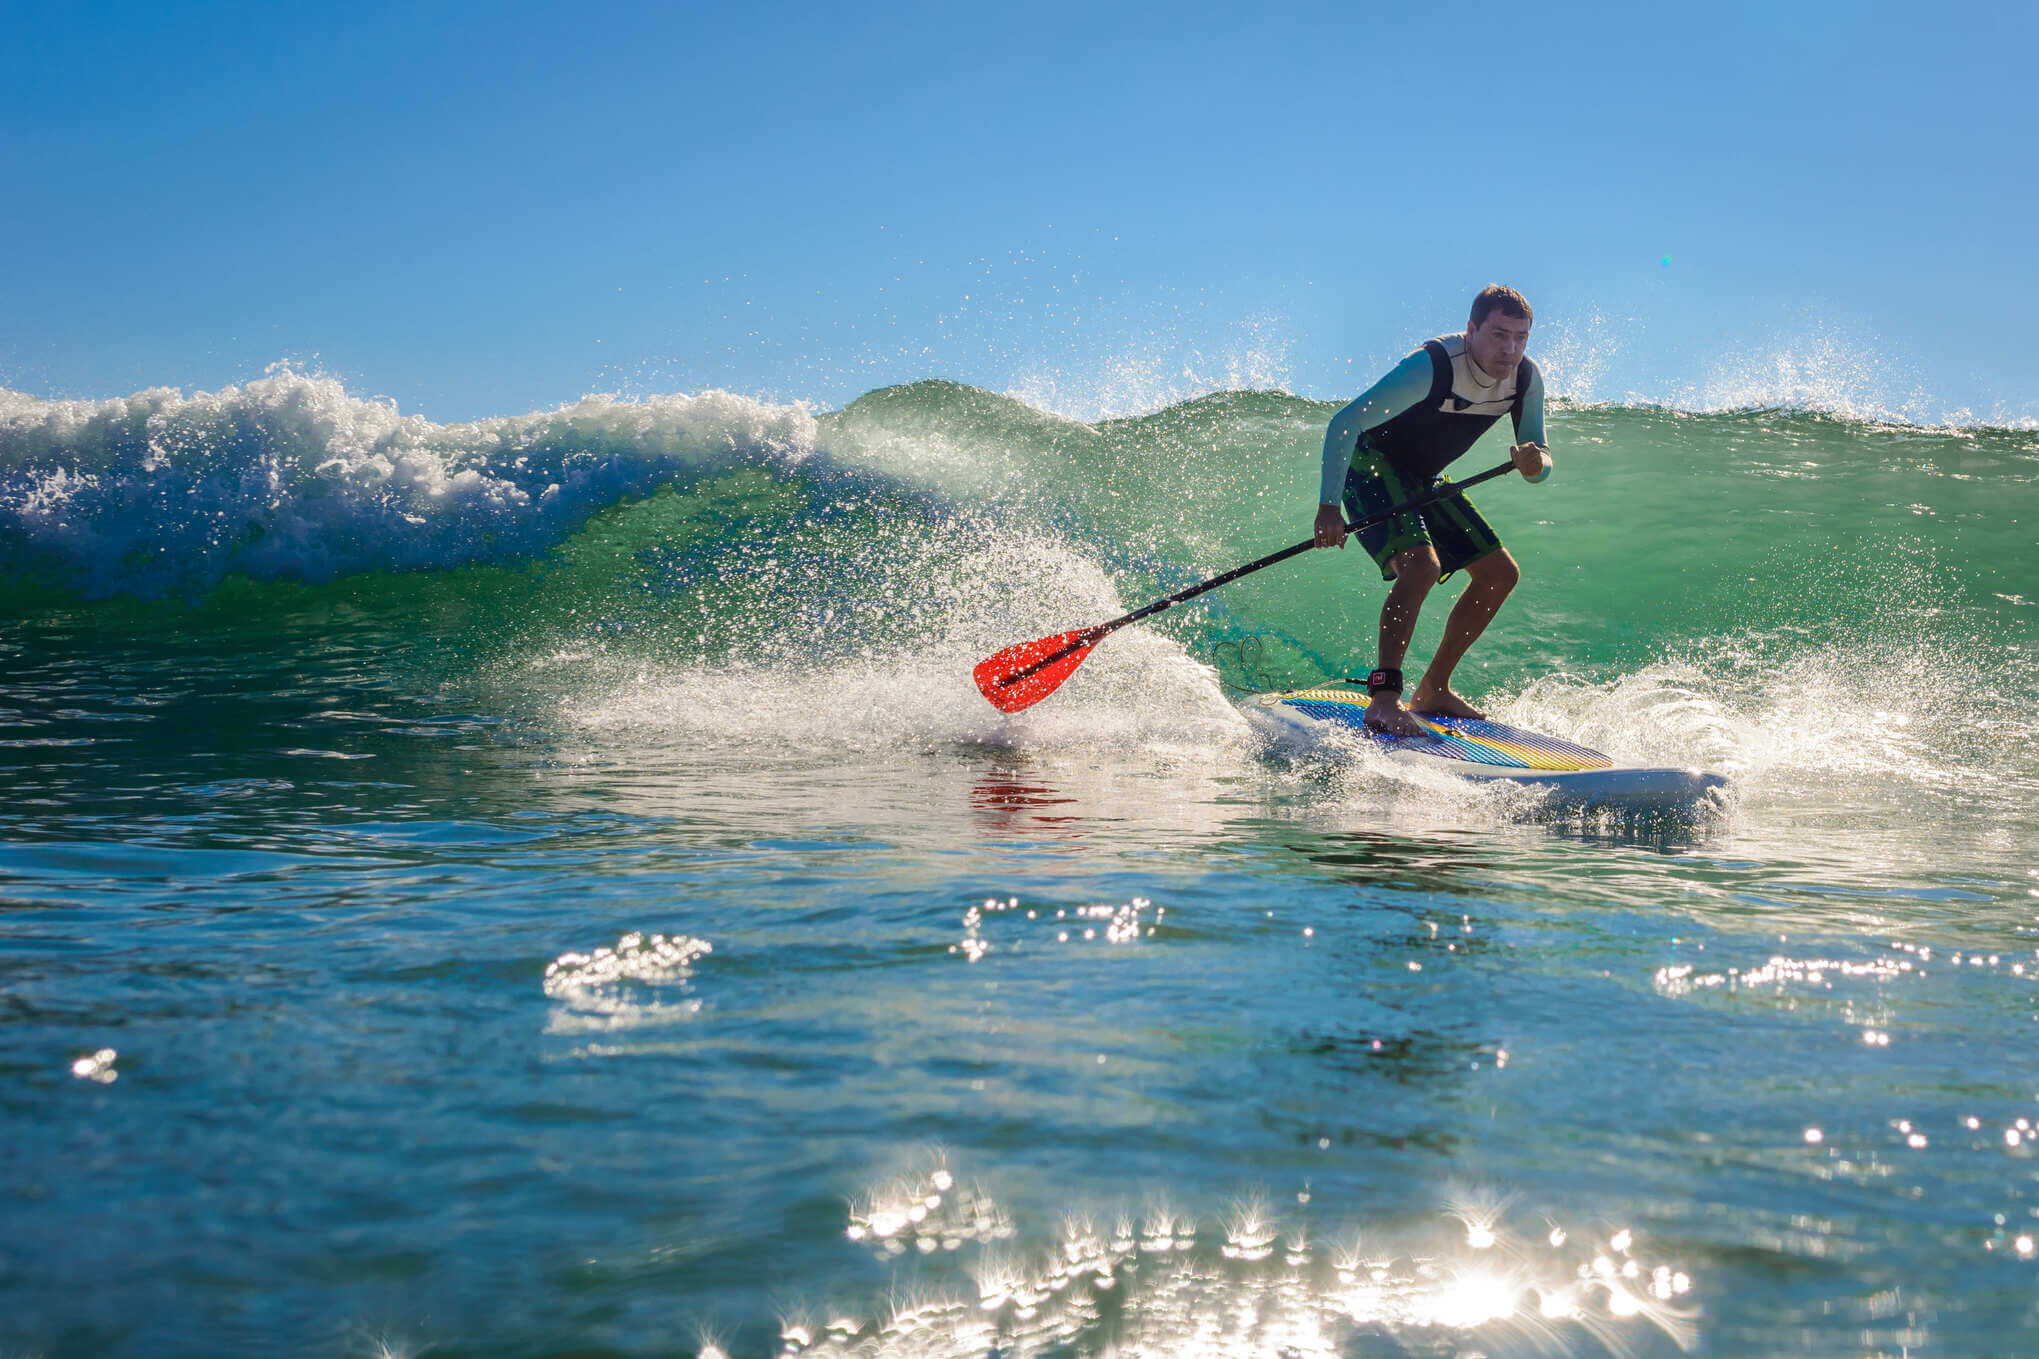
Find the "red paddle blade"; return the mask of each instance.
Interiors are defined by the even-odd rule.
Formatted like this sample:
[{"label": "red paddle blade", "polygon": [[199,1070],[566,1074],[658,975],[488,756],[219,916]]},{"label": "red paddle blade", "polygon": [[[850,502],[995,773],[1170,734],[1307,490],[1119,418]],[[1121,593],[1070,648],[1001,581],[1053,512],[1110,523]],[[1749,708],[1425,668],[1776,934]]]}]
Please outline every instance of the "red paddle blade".
[{"label": "red paddle blade", "polygon": [[1003,712],[1015,713],[1028,708],[1053,692],[1083,661],[1105,631],[1099,628],[1089,628],[1047,637],[1009,647],[976,665],[972,675],[985,698]]}]

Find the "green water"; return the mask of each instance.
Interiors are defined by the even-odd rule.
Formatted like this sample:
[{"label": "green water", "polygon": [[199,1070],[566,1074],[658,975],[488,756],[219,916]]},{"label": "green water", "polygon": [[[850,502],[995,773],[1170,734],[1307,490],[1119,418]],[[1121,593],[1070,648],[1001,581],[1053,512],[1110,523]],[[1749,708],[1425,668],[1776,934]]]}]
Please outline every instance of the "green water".
[{"label": "green water", "polygon": [[1096,621],[1308,535],[1326,406],[1277,393],[1221,393],[1140,418],[1083,425],[945,382],[886,390],[824,416],[717,396],[618,403],[446,428],[289,374],[230,394],[70,406],[0,401],[0,1120],[0,1353],[1207,1355],[1428,1354],[2012,1355],[2039,1349],[2039,1066],[2039,743],[2039,434],[1871,425],[1814,412],[1557,408],[1552,481],[1499,480],[1474,496],[1523,566],[1523,583],[1460,677],[1498,716],[1644,763],[1712,767],[1733,779],[1724,810],[1646,824],[1550,814],[1531,796],[1418,776],[1358,749],[1304,760],[1261,748],[1236,699],[1368,666],[1382,583],[1360,551],[1313,553],[1110,639],[1048,703],[1006,719],[970,687],[969,665],[1007,643]]}]

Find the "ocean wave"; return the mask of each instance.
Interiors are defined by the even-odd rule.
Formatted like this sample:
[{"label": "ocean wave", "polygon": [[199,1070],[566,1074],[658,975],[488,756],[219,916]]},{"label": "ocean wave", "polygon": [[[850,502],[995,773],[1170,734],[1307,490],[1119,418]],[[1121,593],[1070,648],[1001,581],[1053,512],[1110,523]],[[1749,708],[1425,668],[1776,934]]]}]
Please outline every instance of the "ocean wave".
[{"label": "ocean wave", "polygon": [[1877,343],[1821,325],[1730,348],[1704,365],[1697,379],[1619,378],[1626,353],[1639,347],[1640,323],[1589,311],[1576,318],[1567,318],[1539,335],[1534,354],[1544,371],[1548,391],[1558,405],[1574,408],[1631,409],[1699,416],[1735,416],[1784,412],[1824,417],[1844,424],[1929,431],[2029,433],[2039,429],[2039,415],[1998,403],[1985,411],[1950,403],[1930,391],[1915,366],[1885,354]]},{"label": "ocean wave", "polygon": [[814,416],[805,406],[775,406],[720,391],[628,401],[593,395],[553,411],[444,426],[350,394],[334,379],[282,369],[244,385],[186,396],[170,388],[103,401],[51,401],[0,391],[0,570],[79,591],[89,597],[200,594],[228,576],[321,581],[354,572],[448,567],[537,554],[561,541],[599,510],[664,486],[745,464],[796,465],[814,452]]},{"label": "ocean wave", "polygon": [[1729,419],[1782,415],[1804,416],[1861,428],[1963,436],[1995,434],[2019,435],[2039,433],[2039,416],[2014,414],[2000,407],[1984,414],[1964,408],[1944,410],[1925,402],[1899,409],[1872,399],[1859,401],[1814,387],[1796,385],[1787,380],[1772,384],[1756,380],[1717,387],[1692,387],[1672,396],[1654,397],[1633,393],[1607,398],[1577,398],[1558,394],[1550,403],[1554,410],[1633,411],[1640,413]]},{"label": "ocean wave", "polygon": [[[974,519],[979,536],[1046,534],[1157,595],[1288,541],[1307,526],[1326,404],[1281,392],[1217,390],[1145,415],[1088,423],[1041,411],[1013,397],[934,378],[876,391],[833,413],[715,391],[623,398],[595,394],[550,411],[443,425],[346,392],[338,380],[282,369],[241,386],[187,396],[166,388],[103,401],[51,401],[0,391],[0,577],[96,598],[202,597],[227,578],[320,583],[363,572],[404,572],[526,562],[557,550],[599,514],[666,491],[684,495],[724,475],[753,470],[785,492],[776,519],[756,520],[704,499],[688,523],[712,538],[796,533],[829,508],[860,496],[913,510],[919,521]],[[2025,427],[1893,425],[1882,412],[1825,403],[1804,383],[1796,390],[1722,387],[1698,406],[1559,400],[1577,424],[1556,429],[1561,464],[1589,475],[1648,467],[1726,475],[1733,503],[1768,512],[1778,477],[1794,478],[1793,503],[1860,514],[1849,478],[1915,471],[1978,487],[1907,495],[1906,532],[1985,534],[2011,533],[1975,496],[1985,483],[2030,480],[2036,442]],[[1596,490],[1602,529],[1580,549],[1667,509],[1665,493],[1608,480]],[[1261,580],[1206,606],[1221,611],[1273,588]],[[663,526],[631,551],[672,551]],[[1328,559],[1287,572],[1290,581],[1324,577]],[[1814,524],[1773,523],[1763,542]],[[882,561],[885,552],[849,548],[849,559]]]}]

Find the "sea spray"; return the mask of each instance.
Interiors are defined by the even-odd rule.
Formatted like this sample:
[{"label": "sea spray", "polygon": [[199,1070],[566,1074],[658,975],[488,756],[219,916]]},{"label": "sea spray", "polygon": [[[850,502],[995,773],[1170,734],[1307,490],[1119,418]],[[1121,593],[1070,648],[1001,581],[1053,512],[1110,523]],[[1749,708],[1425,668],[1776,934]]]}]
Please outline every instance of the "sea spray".
[{"label": "sea spray", "polygon": [[593,396],[551,412],[443,426],[346,393],[337,380],[282,370],[242,386],[186,397],[165,388],[101,402],[51,402],[0,392],[0,570],[42,578],[91,596],[199,594],[235,572],[259,579],[327,580],[362,571],[435,569],[526,556],[552,547],[599,509],[735,465],[773,461],[792,465],[813,449],[813,419],[802,407],[771,407],[723,393],[658,397],[631,404]]}]

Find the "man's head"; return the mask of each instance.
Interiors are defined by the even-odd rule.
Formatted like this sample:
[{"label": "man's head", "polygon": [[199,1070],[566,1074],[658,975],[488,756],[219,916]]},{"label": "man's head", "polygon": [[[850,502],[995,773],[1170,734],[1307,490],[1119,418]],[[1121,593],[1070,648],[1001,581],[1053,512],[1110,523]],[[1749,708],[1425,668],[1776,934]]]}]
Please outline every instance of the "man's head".
[{"label": "man's head", "polygon": [[1466,336],[1467,351],[1479,368],[1493,378],[1512,372],[1524,355],[1534,315],[1526,299],[1513,288],[1491,283],[1477,295],[1472,304]]}]

